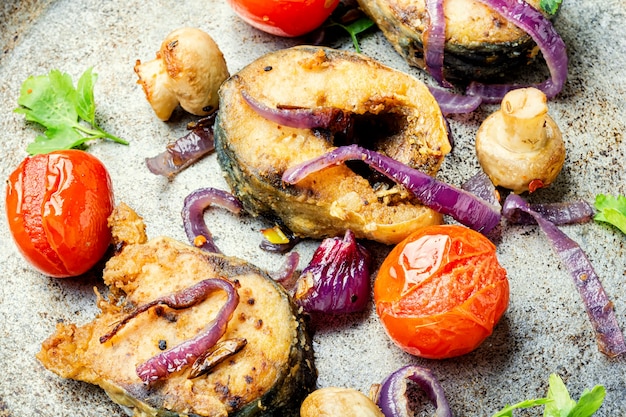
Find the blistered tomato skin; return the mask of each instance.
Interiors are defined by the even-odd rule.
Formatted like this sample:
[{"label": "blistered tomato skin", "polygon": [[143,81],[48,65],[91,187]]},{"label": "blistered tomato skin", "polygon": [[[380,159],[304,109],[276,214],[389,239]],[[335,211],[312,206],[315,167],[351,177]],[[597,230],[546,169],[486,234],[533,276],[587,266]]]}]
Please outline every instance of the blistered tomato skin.
[{"label": "blistered tomato skin", "polygon": [[258,29],[277,36],[290,37],[300,36],[310,32],[319,27],[330,15],[339,4],[339,0],[228,0],[229,4],[235,12],[239,16],[247,23]]},{"label": "blistered tomato skin", "polygon": [[49,276],[61,278],[81,275],[95,265],[103,256],[112,240],[106,220],[113,210],[114,200],[110,177],[104,165],[93,155],[77,150],[67,150],[27,157],[9,177],[6,192],[6,213],[10,229],[15,242],[22,255],[39,271]]},{"label": "blistered tomato skin", "polygon": [[374,296],[377,312],[390,338],[405,351],[414,355],[431,359],[442,359],[466,354],[478,347],[492,332],[494,327],[506,310],[509,300],[509,287],[506,271],[497,260],[495,246],[483,235],[468,228],[454,225],[430,226],[417,231],[395,247],[381,265],[374,284]]}]

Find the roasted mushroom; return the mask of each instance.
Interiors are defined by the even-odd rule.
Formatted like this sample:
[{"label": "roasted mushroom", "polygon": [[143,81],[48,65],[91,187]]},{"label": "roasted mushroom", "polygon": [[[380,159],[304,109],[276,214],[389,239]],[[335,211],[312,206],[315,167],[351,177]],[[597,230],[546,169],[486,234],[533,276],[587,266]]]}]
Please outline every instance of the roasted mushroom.
[{"label": "roasted mushroom", "polygon": [[335,417],[339,416],[346,417],[384,417],[383,413],[373,401],[365,395],[355,389],[331,387],[327,387],[316,390],[307,396],[301,406],[300,413],[300,417]]},{"label": "roasted mushroom", "polygon": [[547,186],[553,182],[562,168],[565,158],[565,147],[559,127],[548,114],[547,100],[545,94],[536,88],[524,88],[511,91],[505,95],[500,109],[489,116],[482,124],[477,133],[475,144],[478,159],[482,168],[496,186],[501,186],[519,194],[526,191],[531,191]]},{"label": "roasted mushroom", "polygon": [[[273,52],[255,61],[227,80],[220,90],[220,107],[215,125],[215,144],[219,163],[233,192],[241,201],[247,212],[279,221],[299,237],[321,238],[342,235],[350,228],[357,238],[366,238],[389,244],[398,242],[417,228],[442,222],[440,214],[419,204],[409,192],[371,171],[363,164],[343,164],[327,168],[294,185],[283,184],[282,175],[289,167],[324,154],[338,146],[356,142],[434,176],[451,147],[448,138],[446,122],[436,102],[425,85],[413,77],[385,66],[363,55],[326,48],[305,46]],[[296,120],[313,119],[318,122],[328,116],[323,122],[294,127],[268,119],[267,114],[282,116],[291,111]]]},{"label": "roasted mushroom", "polygon": [[175,109],[179,105],[189,113],[199,116],[205,116],[215,111],[218,105],[218,90],[223,81],[228,78],[229,74],[223,54],[210,35],[200,29],[186,27],[175,30],[166,36],[155,59],[145,63],[137,60],[134,70],[139,77],[138,83],[142,85],[146,96],[157,116],[162,120],[168,120]]}]

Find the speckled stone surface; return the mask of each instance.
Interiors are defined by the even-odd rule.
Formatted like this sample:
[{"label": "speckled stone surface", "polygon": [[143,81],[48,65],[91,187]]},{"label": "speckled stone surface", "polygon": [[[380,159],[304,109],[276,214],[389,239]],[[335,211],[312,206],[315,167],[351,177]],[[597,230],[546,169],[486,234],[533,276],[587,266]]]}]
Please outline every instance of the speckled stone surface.
[{"label": "speckled stone surface", "polygon": [[[95,88],[98,120],[103,127],[131,142],[128,147],[106,142],[95,143],[88,149],[107,165],[114,183],[116,200],[128,203],[146,219],[148,236],[168,235],[185,241],[179,213],[185,196],[200,185],[227,189],[213,154],[170,182],[147,172],[143,159],[160,152],[167,143],[180,136],[190,118],[180,112],[168,123],[158,121],[149,106],[132,70],[136,59],[151,60],[167,32],[182,26],[196,26],[210,33],[224,52],[231,74],[266,52],[295,44],[296,40],[281,40],[253,30],[236,17],[223,1],[51,1],[5,2],[0,7],[0,145],[2,149],[0,176],[4,181],[26,155],[25,148],[38,132],[14,112],[21,82],[29,75],[39,75],[57,67],[76,78],[90,65],[100,75]],[[504,227],[498,246],[498,257],[509,273],[512,303],[492,335],[474,352],[463,357],[441,361],[422,360],[403,353],[388,340],[372,308],[363,314],[317,321],[314,341],[320,386],[354,387],[366,393],[372,383],[377,383],[400,366],[413,363],[430,367],[443,384],[455,416],[488,416],[508,403],[545,395],[549,373],[561,374],[574,398],[597,383],[607,387],[607,400],[597,416],[626,416],[626,358],[609,359],[598,351],[586,313],[568,274],[537,227]],[[566,164],[554,187],[535,193],[536,201],[593,200],[597,193],[626,194],[624,133],[626,129],[626,5],[623,0],[565,0],[556,25],[569,48],[570,74],[562,94],[549,104],[550,113],[562,128],[567,148]],[[54,280],[37,273],[22,258],[12,242],[4,213],[0,225],[0,417],[121,416],[126,414],[96,387],[60,378],[44,369],[35,357],[42,341],[52,333],[58,321],[85,323],[96,315],[93,286],[103,287],[97,271],[79,279]],[[614,304],[620,325],[626,331],[626,238],[615,229],[592,223],[563,228],[587,253]],[[276,269],[282,257],[259,250],[261,221],[215,210],[205,217],[223,251],[269,269]],[[449,118],[457,146],[446,161],[438,177],[458,186],[478,170],[472,142],[480,122],[495,108],[486,107],[471,115]],[[419,70],[409,67],[398,57],[380,33],[371,32],[362,41],[363,52],[391,66],[429,82]],[[309,261],[316,242],[299,244],[303,264]],[[379,265],[388,248],[371,245]],[[538,409],[516,415],[540,415]],[[351,49],[347,39],[337,47]]]}]

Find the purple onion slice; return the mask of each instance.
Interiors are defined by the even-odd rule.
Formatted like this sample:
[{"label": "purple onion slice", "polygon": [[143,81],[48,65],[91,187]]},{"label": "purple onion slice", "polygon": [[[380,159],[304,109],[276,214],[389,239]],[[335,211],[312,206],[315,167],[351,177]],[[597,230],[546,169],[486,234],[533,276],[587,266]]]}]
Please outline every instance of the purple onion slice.
[{"label": "purple onion slice", "polygon": [[424,58],[426,69],[437,82],[440,85],[447,88],[453,87],[444,77],[443,71],[446,28],[443,4],[443,0],[426,0],[426,8],[428,15],[428,24],[423,34],[423,42]]},{"label": "purple onion slice", "polygon": [[337,238],[330,238],[324,239],[314,254],[311,261],[303,270],[296,284],[295,302],[308,312],[316,312],[338,314],[357,312],[365,309],[369,300],[370,290],[370,267],[371,257],[367,249],[356,242],[353,231],[347,230],[343,239]]},{"label": "purple onion slice", "polygon": [[[579,201],[552,203],[529,204],[529,209],[539,214],[545,219],[556,225],[578,224],[591,221],[595,213],[593,207],[585,201]],[[533,216],[521,210],[512,211],[507,213],[507,220],[511,223],[529,225],[538,223]]]},{"label": "purple onion slice", "polygon": [[480,96],[464,95],[459,94],[440,88],[429,86],[429,90],[438,103],[442,113],[446,115],[451,114],[463,114],[470,113],[477,109],[482,103],[482,99]]},{"label": "purple onion slice", "polygon": [[212,188],[202,188],[194,191],[185,198],[182,211],[183,225],[186,234],[191,244],[206,251],[214,253],[221,253],[220,249],[215,245],[211,232],[208,229],[204,220],[204,210],[211,205],[217,205],[230,211],[235,214],[239,214],[242,209],[242,205],[238,199],[228,192]]},{"label": "purple onion slice", "polygon": [[[549,99],[554,98],[561,90],[566,80],[568,71],[568,58],[565,44],[555,29],[550,20],[524,0],[478,0],[495,11],[512,23],[529,34],[540,49],[550,72],[550,78],[534,86],[546,94]],[[512,89],[522,87],[518,85],[488,85],[472,82],[465,93],[469,95],[481,96],[484,103],[499,103],[507,92]]]},{"label": "purple onion slice", "polygon": [[296,252],[292,252],[287,255],[286,256],[284,261],[278,270],[269,273],[272,279],[280,283],[284,287],[289,290],[295,285],[295,281],[296,271],[300,259],[300,255]]},{"label": "purple onion slice", "polygon": [[406,395],[407,387],[407,381],[409,380],[417,384],[426,394],[436,409],[435,413],[435,417],[452,417],[452,413],[442,387],[439,382],[430,370],[425,368],[413,365],[409,365],[399,369],[388,376],[381,384],[377,404],[381,409],[385,417],[408,417],[413,414],[409,409],[408,400]]},{"label": "purple onion slice", "polygon": [[153,174],[167,177],[171,179],[177,174],[211,152],[215,150],[213,126],[216,113],[212,115],[204,118],[189,126],[190,132],[178,139],[174,143],[167,145],[165,151],[153,157],[146,158],[146,164],[148,168]]},{"label": "purple onion slice", "polygon": [[529,204],[516,194],[510,194],[505,201],[503,207],[503,215],[508,218],[513,212],[520,210],[532,216],[539,225],[548,238],[552,246],[568,270],[581,297],[595,333],[597,343],[600,351],[610,357],[614,357],[626,353],[626,343],[616,318],[612,303],[608,298],[594,269],[584,252],[577,243],[570,238],[552,223],[530,208]]},{"label": "purple onion slice", "polygon": [[224,334],[228,323],[239,301],[239,297],[233,285],[225,279],[213,278],[201,281],[181,291],[161,297],[136,309],[117,324],[113,330],[100,338],[100,343],[105,343],[117,334],[121,328],[138,315],[157,305],[164,305],[177,310],[189,308],[203,301],[211,293],[216,290],[222,290],[227,293],[227,300],[218,312],[216,317],[198,334],[193,338],[182,343],[151,358],[137,367],[136,371],[141,380],[146,384],[166,377],[170,374],[181,370],[191,364],[213,346]]},{"label": "purple onion slice", "polygon": [[473,176],[462,185],[462,189],[475,195],[495,207],[501,208],[500,197],[499,193],[493,183],[484,171],[480,171]]},{"label": "purple onion slice", "polygon": [[266,119],[281,125],[289,127],[306,129],[321,128],[327,129],[334,132],[346,131],[352,126],[353,122],[351,113],[337,108],[328,107],[308,108],[285,106],[285,105],[274,108],[270,107],[250,96],[245,89],[241,89],[241,95],[250,107],[258,114]]},{"label": "purple onion slice", "polygon": [[348,160],[361,160],[377,171],[399,183],[412,193],[423,204],[440,213],[449,215],[461,223],[475,230],[486,234],[499,224],[501,216],[499,208],[494,206],[470,193],[437,180],[422,172],[407,166],[393,159],[373,151],[354,145],[337,148],[319,157],[290,168],[284,172],[282,179],[285,183],[294,184],[309,175],[326,167],[343,163]]}]

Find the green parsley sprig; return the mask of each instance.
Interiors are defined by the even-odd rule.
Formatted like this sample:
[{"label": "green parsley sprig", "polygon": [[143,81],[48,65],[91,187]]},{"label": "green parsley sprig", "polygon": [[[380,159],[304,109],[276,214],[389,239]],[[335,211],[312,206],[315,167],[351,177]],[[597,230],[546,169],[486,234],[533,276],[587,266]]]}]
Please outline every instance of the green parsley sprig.
[{"label": "green parsley sprig", "polygon": [[562,0],[540,0],[540,8],[547,13],[551,15],[555,15],[558,10],[562,2]]},{"label": "green parsley sprig", "polygon": [[513,417],[513,410],[518,409],[527,408],[544,405],[544,410],[543,417],[590,417],[599,409],[603,402],[607,392],[603,386],[597,385],[590,390],[585,390],[577,402],[572,399],[565,385],[560,377],[555,374],[551,374],[549,378],[549,386],[547,396],[544,398],[530,400],[526,400],[516,404],[507,406],[491,417]]},{"label": "green parsley sprig", "polygon": [[624,233],[626,234],[626,197],[621,195],[615,196],[600,194],[596,196],[594,205],[597,211],[594,217],[595,221],[608,223],[616,227]]},{"label": "green parsley sprig", "polygon": [[128,144],[128,142],[105,131],[98,126],[95,120],[95,104],[93,88],[98,76],[89,68],[81,76],[75,89],[71,76],[58,70],[53,70],[47,75],[31,76],[24,81],[21,87],[18,102],[19,107],[13,111],[24,114],[27,121],[38,123],[46,129],[43,135],[37,136],[34,142],[27,146],[27,153],[32,154],[48,153],[57,150],[75,148],[84,148],[86,141],[102,138],[109,139],[122,144]]},{"label": "green parsley sprig", "polygon": [[349,24],[345,25],[338,22],[332,21],[328,24],[328,27],[336,26],[340,27],[346,31],[350,36],[352,40],[354,46],[357,53],[361,53],[359,42],[357,36],[370,28],[374,25],[373,21],[367,17],[362,17]]}]

